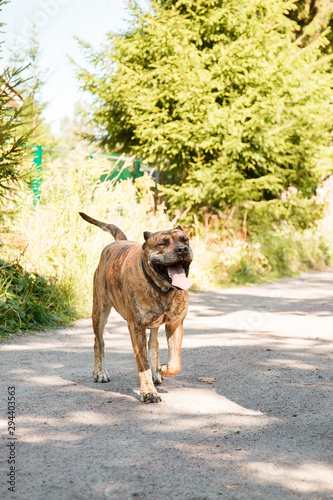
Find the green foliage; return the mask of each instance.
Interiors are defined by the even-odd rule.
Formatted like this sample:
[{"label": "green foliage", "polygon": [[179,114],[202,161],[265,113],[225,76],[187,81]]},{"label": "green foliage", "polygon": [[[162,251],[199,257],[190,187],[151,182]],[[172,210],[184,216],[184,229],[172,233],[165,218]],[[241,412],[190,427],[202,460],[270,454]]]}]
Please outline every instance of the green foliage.
[{"label": "green foliage", "polygon": [[324,203],[318,203],[315,198],[307,199],[292,193],[286,200],[277,199],[267,202],[247,203],[239,215],[239,220],[243,219],[245,214],[247,214],[247,231],[252,236],[265,233],[273,228],[279,228],[280,224],[284,222],[290,222],[296,230],[305,229],[313,224],[322,217],[325,207]]},{"label": "green foliage", "polygon": [[[17,130],[20,124],[26,110],[25,106],[15,108],[10,105],[11,96],[0,92],[0,216],[3,207],[2,206],[6,197],[15,195],[18,188],[20,180],[26,175],[29,165],[26,144],[29,134],[23,135],[19,134]],[[8,70],[0,77],[0,85],[9,89],[10,95],[19,86],[20,82],[19,73]]]},{"label": "green foliage", "polygon": [[[30,321],[29,328],[34,328],[34,322],[42,321],[39,317],[44,311],[46,315],[43,323],[55,324],[56,318],[65,323],[72,319],[74,315],[87,316],[91,313],[93,275],[98,263],[102,248],[114,240],[110,235],[88,224],[78,215],[78,211],[83,211],[96,218],[114,223],[122,229],[130,240],[143,241],[143,230],[154,231],[172,226],[163,207],[155,207],[154,199],[151,189],[154,184],[148,173],[134,181],[130,179],[119,182],[115,179],[102,182],[101,179],[112,170],[112,163],[103,157],[90,158],[80,151],[76,150],[66,157],[50,163],[44,171],[39,205],[34,206],[31,192],[22,192],[20,200],[20,207],[16,214],[15,225],[8,223],[9,231],[0,235],[1,243],[0,247],[1,259],[6,262],[20,262],[19,275],[25,283],[23,291],[18,290],[16,281],[13,286],[17,292],[12,292],[5,274],[2,283],[2,302],[8,304],[6,329],[18,329],[28,328],[25,318],[35,314]],[[35,296],[30,295],[30,285],[34,281]],[[6,207],[10,212],[13,203],[8,202]],[[0,305],[0,320],[5,316]],[[31,274],[24,274],[23,268],[27,270]],[[8,322],[9,313],[12,323]],[[45,301],[41,295],[45,294]]]},{"label": "green foliage", "polygon": [[276,201],[291,185],[298,189],[298,199],[310,199],[323,175],[316,155],[328,146],[332,112],[332,75],[328,72],[329,58],[321,57],[321,46],[327,42],[322,34],[304,49],[294,40],[298,25],[286,16],[295,6],[295,1],[235,0],[224,2],[212,0],[151,0],[149,11],[141,10],[135,3],[130,2],[133,22],[130,32],[120,35],[109,34],[108,44],[97,54],[87,44],[81,43],[93,71],[76,68],[83,89],[92,93],[95,99],[90,112],[97,129],[92,137],[109,150],[131,150],[173,175],[175,183],[163,189],[172,208],[203,207],[213,210],[234,206],[244,207],[248,203]]},{"label": "green foliage", "polygon": [[42,67],[41,62],[41,49],[38,40],[38,33],[35,26],[33,26],[28,46],[18,46],[13,49],[9,61],[10,68],[21,68],[21,76],[23,81],[20,87],[20,93],[24,101],[26,110],[24,120],[18,125],[18,134],[25,135],[31,131],[28,143],[33,145],[37,144],[43,146],[43,159],[49,159],[49,147],[56,145],[55,140],[51,132],[50,125],[45,122],[43,118],[43,112],[47,106],[42,97],[42,91],[49,74],[49,70]]},{"label": "green foliage", "polygon": [[67,322],[72,321],[76,316],[74,311],[70,308],[66,299],[67,292],[59,287],[56,283],[52,283],[36,273],[28,273],[18,264],[8,264],[0,259],[0,335],[17,331],[19,329],[39,329],[45,327],[56,326],[60,326]]},{"label": "green foliage", "polygon": [[[43,119],[43,112],[47,105],[42,98],[42,90],[48,75],[48,70],[42,68],[40,59],[41,53],[40,46],[37,39],[38,34],[34,25],[28,45],[26,46],[16,46],[11,52],[8,64],[8,68],[3,76],[6,86],[11,89],[12,93],[17,90],[21,99],[20,106],[15,108],[9,105],[9,95],[3,104],[3,114],[0,109],[1,119],[10,116],[12,120],[11,140],[7,140],[2,143],[9,147],[14,143],[19,153],[10,167],[15,180],[9,179],[5,185],[11,187],[11,193],[14,182],[20,191],[33,183],[33,178],[39,177],[40,173],[36,173],[31,164],[37,145],[43,148],[42,159],[43,164],[54,156],[53,147],[56,143],[49,126]],[[24,177],[25,183],[16,182]],[[29,173],[29,177],[25,174]]]},{"label": "green foliage", "polygon": [[321,32],[326,32],[329,43],[322,48],[323,52],[332,53],[333,45],[333,38],[332,34],[333,22],[333,3],[329,0],[297,0],[295,4],[296,9],[292,11],[289,15],[292,19],[296,20],[300,27],[301,28],[297,35],[302,45],[304,46],[315,39]]},{"label": "green foliage", "polygon": [[[25,120],[28,110],[28,106],[23,104],[19,92],[22,86],[22,68],[13,69],[5,68],[3,72],[0,76],[0,218],[3,208],[3,204],[6,197],[15,195],[17,189],[20,181],[27,172],[27,154],[26,145],[32,130],[20,131],[22,124]],[[2,7],[6,2],[0,0],[0,12]],[[4,24],[0,22],[0,29]],[[0,55],[1,53],[1,43],[0,45]]]},{"label": "green foliage", "polygon": [[282,277],[291,276],[310,269],[323,269],[327,266],[333,266],[333,233],[331,221],[322,221],[305,230],[297,229],[291,224],[285,223],[278,229],[263,231],[258,237],[245,239],[236,231],[221,231],[217,233],[215,229],[199,226],[196,234],[192,239],[192,245],[196,255],[200,255],[200,260],[195,262],[192,270],[196,287],[203,289],[235,286],[274,280]]}]

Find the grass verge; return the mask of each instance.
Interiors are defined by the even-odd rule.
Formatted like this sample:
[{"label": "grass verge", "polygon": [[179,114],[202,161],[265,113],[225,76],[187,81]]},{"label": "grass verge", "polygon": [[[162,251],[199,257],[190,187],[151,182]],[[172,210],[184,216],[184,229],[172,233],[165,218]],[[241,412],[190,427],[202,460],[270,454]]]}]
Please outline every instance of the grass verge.
[{"label": "grass verge", "polygon": [[46,327],[59,327],[76,319],[77,315],[76,311],[69,305],[68,296],[68,291],[64,289],[61,285],[49,281],[43,277],[35,273],[30,273],[24,270],[19,263],[10,264],[0,260],[0,337],[20,330],[42,329]]}]

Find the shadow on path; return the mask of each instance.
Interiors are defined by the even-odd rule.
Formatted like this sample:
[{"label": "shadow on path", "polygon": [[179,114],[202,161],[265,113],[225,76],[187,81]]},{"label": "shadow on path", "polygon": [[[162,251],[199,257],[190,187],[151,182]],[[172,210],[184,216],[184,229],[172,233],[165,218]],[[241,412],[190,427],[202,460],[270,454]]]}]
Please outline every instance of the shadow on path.
[{"label": "shadow on path", "polygon": [[[4,479],[8,469],[6,444],[8,438],[5,412],[1,416],[2,455],[0,473],[0,497],[35,500],[86,499],[211,499],[222,498],[235,500],[332,499],[332,432],[333,282],[333,272],[311,274],[261,287],[191,294],[191,307],[185,326],[182,372],[176,377],[165,379],[161,387],[162,403],[157,405],[141,404],[138,400],[139,386],[134,358],[126,325],[116,314],[112,316],[105,335],[107,364],[111,377],[110,384],[92,383],[93,355],[93,337],[89,319],[80,321],[75,328],[14,339],[0,345],[3,376],[1,395],[4,407],[7,397],[7,386],[15,385],[17,404],[17,492],[9,494]],[[160,336],[161,358],[166,361],[167,349],[162,329]],[[217,379],[211,384],[198,381],[198,377]]]}]

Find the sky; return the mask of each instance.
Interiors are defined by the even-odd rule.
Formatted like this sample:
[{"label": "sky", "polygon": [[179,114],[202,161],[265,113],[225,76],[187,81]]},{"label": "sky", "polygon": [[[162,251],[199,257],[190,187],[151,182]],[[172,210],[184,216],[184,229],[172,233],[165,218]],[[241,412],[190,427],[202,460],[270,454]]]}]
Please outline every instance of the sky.
[{"label": "sky", "polygon": [[71,117],[76,103],[82,100],[82,95],[79,90],[79,86],[75,76],[73,65],[68,61],[68,55],[80,64],[85,63],[75,39],[75,35],[97,48],[105,41],[107,32],[118,32],[124,30],[128,24],[128,14],[126,10],[126,0],[11,0],[8,4],[4,5],[0,14],[2,22],[6,23],[2,37],[3,41],[1,67],[5,65],[8,60],[10,49],[16,46],[27,46],[31,37],[32,25],[36,24],[41,51],[41,65],[50,70],[49,75],[43,90],[43,100],[49,103],[44,113],[45,120],[51,124],[53,132],[60,133],[61,120],[67,116]]}]

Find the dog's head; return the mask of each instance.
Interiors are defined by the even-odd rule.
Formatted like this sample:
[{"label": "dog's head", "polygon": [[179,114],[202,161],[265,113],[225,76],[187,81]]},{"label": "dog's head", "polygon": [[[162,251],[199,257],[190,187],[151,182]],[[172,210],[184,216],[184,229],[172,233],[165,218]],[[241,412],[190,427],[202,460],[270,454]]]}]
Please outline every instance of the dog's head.
[{"label": "dog's head", "polygon": [[189,239],[180,226],[170,230],[152,233],[148,232],[144,232],[143,257],[145,262],[148,267],[150,277],[152,278],[156,285],[160,287],[165,292],[171,288],[182,290],[186,290],[191,286],[191,282],[187,278],[189,270],[193,257],[192,251],[189,245]]}]

